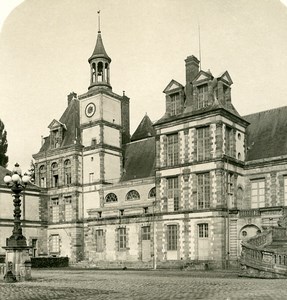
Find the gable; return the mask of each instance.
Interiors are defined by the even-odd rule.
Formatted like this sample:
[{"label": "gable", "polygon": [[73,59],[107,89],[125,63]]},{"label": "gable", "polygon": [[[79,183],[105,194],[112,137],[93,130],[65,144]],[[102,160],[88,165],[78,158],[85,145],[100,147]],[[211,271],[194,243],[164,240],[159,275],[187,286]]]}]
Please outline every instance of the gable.
[{"label": "gable", "polygon": [[230,85],[233,83],[233,82],[228,72],[226,71],[218,77],[219,81],[220,79],[224,81]]},{"label": "gable", "polygon": [[47,127],[52,131],[61,127],[64,127],[66,130],[66,126],[62,123],[58,121],[55,119],[50,123],[51,124]]},{"label": "gable", "polygon": [[163,92],[166,93],[171,93],[173,91],[179,90],[183,89],[183,86],[181,84],[174,80],[171,80],[171,81],[164,90]]},{"label": "gable", "polygon": [[201,70],[198,74],[193,81],[193,84],[202,83],[200,82],[207,81],[213,79],[213,76],[209,73],[205,72]]}]

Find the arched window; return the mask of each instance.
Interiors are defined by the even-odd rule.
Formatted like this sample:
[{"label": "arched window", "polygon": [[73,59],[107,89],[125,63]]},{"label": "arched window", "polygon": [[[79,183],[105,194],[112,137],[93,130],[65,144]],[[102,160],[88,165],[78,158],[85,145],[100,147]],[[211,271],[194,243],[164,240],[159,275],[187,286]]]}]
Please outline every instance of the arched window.
[{"label": "arched window", "polygon": [[41,167],[40,165],[39,172],[39,181],[40,187],[46,188],[46,179],[47,175],[46,172],[46,168],[43,164]]},{"label": "arched window", "polygon": [[65,184],[67,185],[71,184],[71,162],[68,158],[66,161],[65,159],[64,166],[64,174]]},{"label": "arched window", "polygon": [[58,185],[59,178],[58,171],[58,165],[55,161],[51,166],[51,183],[52,187],[57,187]]},{"label": "arched window", "polygon": [[118,201],[117,197],[114,193],[110,193],[106,195],[105,200],[107,203],[116,202]]},{"label": "arched window", "polygon": [[155,198],[156,196],[156,187],[154,187],[149,191],[148,198]]},{"label": "arched window", "polygon": [[126,200],[138,200],[140,199],[140,195],[139,194],[136,190],[132,190],[128,192],[126,196]]}]

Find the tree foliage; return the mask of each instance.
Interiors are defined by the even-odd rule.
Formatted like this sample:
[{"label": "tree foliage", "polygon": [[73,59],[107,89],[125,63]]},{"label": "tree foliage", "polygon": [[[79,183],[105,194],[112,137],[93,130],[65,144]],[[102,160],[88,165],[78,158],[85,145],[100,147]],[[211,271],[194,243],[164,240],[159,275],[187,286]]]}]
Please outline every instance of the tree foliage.
[{"label": "tree foliage", "polygon": [[6,154],[8,147],[7,137],[7,133],[5,129],[4,123],[0,120],[0,166],[7,167],[8,160],[8,156]]}]

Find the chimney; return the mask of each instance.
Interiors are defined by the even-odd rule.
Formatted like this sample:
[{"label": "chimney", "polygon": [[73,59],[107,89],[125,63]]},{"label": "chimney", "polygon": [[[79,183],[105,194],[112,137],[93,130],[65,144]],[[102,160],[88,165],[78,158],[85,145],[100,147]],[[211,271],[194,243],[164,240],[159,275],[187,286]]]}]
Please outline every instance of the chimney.
[{"label": "chimney", "polygon": [[191,106],[192,106],[193,90],[192,82],[198,74],[199,72],[199,61],[195,56],[191,55],[192,56],[188,56],[185,61],[186,71],[186,88],[185,86],[186,100],[185,105],[186,107]]},{"label": "chimney", "polygon": [[192,82],[199,72],[199,61],[195,56],[191,55],[192,56],[188,56],[185,61],[186,71],[186,84],[188,84]]},{"label": "chimney", "polygon": [[72,99],[77,98],[77,94],[75,92],[71,92],[67,97],[68,103],[68,107]]}]

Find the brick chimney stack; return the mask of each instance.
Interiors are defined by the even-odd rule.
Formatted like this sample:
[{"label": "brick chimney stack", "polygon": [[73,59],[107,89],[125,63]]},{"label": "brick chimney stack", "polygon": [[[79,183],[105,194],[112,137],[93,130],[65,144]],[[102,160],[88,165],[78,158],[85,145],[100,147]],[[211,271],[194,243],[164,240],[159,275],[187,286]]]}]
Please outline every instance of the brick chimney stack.
[{"label": "brick chimney stack", "polygon": [[188,56],[185,60],[186,72],[186,82],[187,84],[192,82],[198,73],[199,71],[199,61],[195,56],[191,55],[192,56]]},{"label": "brick chimney stack", "polygon": [[191,55],[192,56],[188,56],[185,60],[186,74],[186,105],[184,106],[189,106],[192,102],[192,97],[193,93],[192,82],[198,74],[199,72],[199,64],[200,62],[195,56]]},{"label": "brick chimney stack", "polygon": [[68,103],[68,107],[72,99],[77,98],[77,94],[75,92],[71,92],[67,97]]}]

